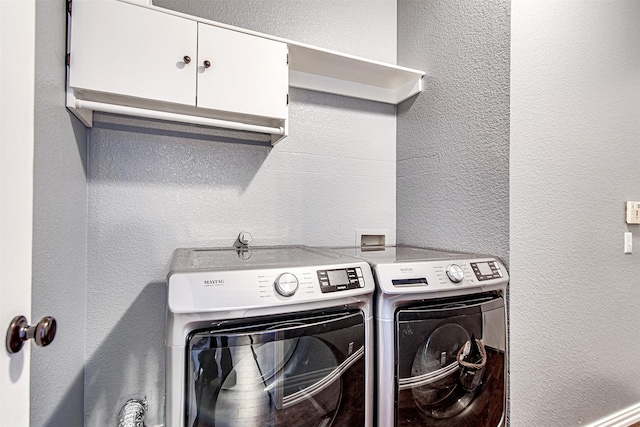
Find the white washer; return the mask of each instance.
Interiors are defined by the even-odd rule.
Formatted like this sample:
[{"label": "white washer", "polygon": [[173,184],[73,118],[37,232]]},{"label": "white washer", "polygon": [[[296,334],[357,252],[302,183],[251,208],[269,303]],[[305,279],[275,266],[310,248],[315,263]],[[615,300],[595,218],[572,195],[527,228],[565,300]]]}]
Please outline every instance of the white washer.
[{"label": "white washer", "polygon": [[375,301],[376,333],[376,411],[377,425],[381,427],[400,426],[503,426],[505,422],[508,363],[506,292],[509,279],[507,271],[499,259],[490,256],[438,251],[425,248],[398,245],[391,247],[331,248],[332,252],[361,258],[371,264],[377,284]]},{"label": "white washer", "polygon": [[324,427],[372,425],[373,370],[372,365],[373,327],[371,300],[375,286],[369,265],[362,260],[334,253],[325,253],[302,246],[233,249],[176,249],[168,277],[166,401],[166,426],[303,426]]}]

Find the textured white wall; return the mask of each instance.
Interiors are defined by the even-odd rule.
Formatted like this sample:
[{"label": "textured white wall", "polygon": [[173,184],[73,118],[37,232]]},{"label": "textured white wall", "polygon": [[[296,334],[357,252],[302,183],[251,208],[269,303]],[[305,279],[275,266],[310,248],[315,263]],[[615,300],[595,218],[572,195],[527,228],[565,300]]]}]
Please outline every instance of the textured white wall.
[{"label": "textured white wall", "polygon": [[232,25],[329,49],[390,63],[396,63],[396,0],[197,0],[153,0],[154,5]]},{"label": "textured white wall", "polygon": [[397,241],[444,249],[494,254],[508,263],[509,246],[508,242],[509,86],[509,2],[501,0],[474,1],[398,0],[398,63],[427,71],[425,92],[416,99],[404,102],[398,109],[397,160]]},{"label": "textured white wall", "polygon": [[[65,108],[65,58],[66,8],[64,2],[43,0],[36,2],[36,60],[33,243],[32,316],[29,320],[34,324],[45,315],[57,318],[58,328],[55,339],[47,348],[38,348],[32,344],[31,359],[31,397],[30,422],[32,426],[80,426],[83,421],[83,401],[87,248],[87,187],[85,171],[87,130]],[[11,420],[1,419],[0,424],[11,425]]]},{"label": "textured white wall", "polygon": [[[197,130],[205,136],[184,133],[186,127],[104,115],[99,116],[96,127],[89,131],[88,158],[89,193],[86,374],[85,385],[85,421],[87,426],[102,426],[114,422],[118,411],[128,398],[146,396],[150,403],[147,425],[162,423],[164,384],[164,357],[165,277],[172,252],[178,246],[231,246],[241,230],[251,231],[255,244],[279,244],[352,245],[356,228],[379,228],[395,230],[395,106],[300,90],[290,91],[290,136],[273,148],[255,142],[252,135],[244,142],[236,133]],[[396,41],[395,1],[197,1],[164,1],[154,4],[267,33],[395,63]]]},{"label": "textured white wall", "polygon": [[[640,401],[640,349],[638,309],[640,299],[639,227],[624,224],[624,201],[640,199],[640,4],[634,0],[598,1],[517,1],[512,2],[511,87],[510,237],[511,393],[511,426],[565,426],[587,424]],[[623,231],[634,231],[636,254],[623,255]]]},{"label": "textured white wall", "polygon": [[[517,1],[513,2],[511,188],[511,426],[582,425],[639,401],[637,317],[639,267],[636,254],[622,256],[622,231],[640,232],[640,228],[623,223],[623,201],[638,198],[639,135],[639,3],[632,1]],[[351,243],[353,227],[394,228],[394,214],[384,207],[393,206],[395,154],[387,153],[382,140],[395,131],[392,107],[301,91],[292,91],[292,136],[274,150],[257,145],[230,143],[226,136],[206,140],[157,123],[145,132],[136,121],[102,116],[100,127],[91,131],[89,280],[87,286],[87,426],[112,424],[124,398],[146,394],[152,401],[151,425],[161,419],[157,403],[162,391],[164,315],[164,275],[173,247],[200,243],[227,244],[241,228],[253,230],[259,243],[287,243],[310,239],[314,243]],[[504,89],[506,2],[463,2],[448,10],[447,2],[399,0],[399,64],[428,69],[427,90],[399,118],[414,123],[398,127],[399,141],[410,141],[398,154],[398,232],[404,240],[417,228],[405,226],[406,204],[432,197],[453,209],[434,209],[425,202],[413,222],[421,227],[416,243],[470,248],[470,237],[486,226],[475,222],[493,218],[482,236],[498,236],[477,250],[508,255],[504,196]],[[33,352],[32,425],[78,425],[82,409],[82,373],[86,194],[82,169],[84,132],[63,109],[64,4],[38,2],[38,54],[34,212],[34,317],[52,313],[62,321],[56,342],[46,350]],[[200,1],[154,0],[158,4],[259,31],[390,62],[395,60],[395,1]],[[440,187],[480,196],[498,191],[490,200],[475,198],[485,213],[470,220],[455,216],[459,200],[448,201]],[[336,219],[320,200],[329,196],[347,200],[346,184],[358,190],[353,192],[363,210]],[[498,172],[491,172],[491,158],[479,151],[480,178],[470,172],[471,155],[459,160],[451,146],[473,151],[475,138],[499,159]],[[466,79],[487,85],[484,93],[476,93]],[[498,183],[498,188],[480,189],[474,182]],[[422,161],[412,150],[428,144]],[[462,212],[473,213],[469,202],[462,200]],[[582,217],[576,216],[573,206],[586,208]],[[405,191],[409,184],[415,178],[417,191]],[[434,25],[417,17],[427,12]],[[437,135],[434,148],[425,135]],[[354,162],[340,162],[344,151]],[[455,89],[455,97],[447,96],[447,86]],[[314,166],[329,168],[330,173],[320,173]],[[404,177],[410,169],[424,172]]]}]

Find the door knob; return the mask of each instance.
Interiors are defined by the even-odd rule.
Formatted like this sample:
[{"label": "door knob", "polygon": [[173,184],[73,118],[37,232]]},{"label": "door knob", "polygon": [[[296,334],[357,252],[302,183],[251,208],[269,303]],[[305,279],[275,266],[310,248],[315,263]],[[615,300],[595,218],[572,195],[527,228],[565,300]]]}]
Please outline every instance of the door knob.
[{"label": "door knob", "polygon": [[55,318],[48,316],[44,317],[34,326],[29,326],[26,317],[22,316],[17,316],[13,318],[7,331],[6,342],[6,348],[9,353],[16,353],[20,351],[26,341],[33,338],[37,345],[43,347],[49,345],[55,337],[57,326]]}]

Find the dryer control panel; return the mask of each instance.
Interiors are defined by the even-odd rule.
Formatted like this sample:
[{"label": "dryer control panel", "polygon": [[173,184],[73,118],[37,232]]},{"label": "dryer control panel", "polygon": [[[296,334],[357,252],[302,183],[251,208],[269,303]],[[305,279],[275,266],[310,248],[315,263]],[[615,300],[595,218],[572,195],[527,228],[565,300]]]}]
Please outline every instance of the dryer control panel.
[{"label": "dryer control panel", "polygon": [[471,262],[470,264],[473,270],[475,275],[479,281],[483,281],[488,280],[502,278],[502,273],[498,264],[494,261],[489,261],[485,262]]},{"label": "dryer control panel", "polygon": [[385,294],[431,293],[451,293],[468,292],[462,290],[472,288],[485,289],[506,286],[509,280],[507,271],[500,261],[494,258],[486,258],[468,259],[461,258],[455,259],[399,262],[391,263],[381,263],[374,266],[380,290]]}]

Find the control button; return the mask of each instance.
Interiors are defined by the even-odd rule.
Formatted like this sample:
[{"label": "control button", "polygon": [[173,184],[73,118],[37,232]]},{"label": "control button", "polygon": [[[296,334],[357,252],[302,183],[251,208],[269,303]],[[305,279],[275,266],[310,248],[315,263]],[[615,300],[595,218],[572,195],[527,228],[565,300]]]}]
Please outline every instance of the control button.
[{"label": "control button", "polygon": [[364,286],[365,288],[365,283],[363,278],[359,278],[358,281],[359,279],[359,287],[363,288]]},{"label": "control button", "polygon": [[285,297],[289,297],[294,295],[298,288],[299,284],[298,280],[296,276],[290,273],[283,273],[276,278],[274,284],[275,289],[278,294]]},{"label": "control button", "polygon": [[359,278],[363,277],[362,271],[360,267],[356,267],[356,271],[357,275]]},{"label": "control button", "polygon": [[455,264],[452,264],[446,267],[446,273],[450,281],[454,283],[458,283],[462,281],[464,278],[464,273],[462,269],[459,265]]}]

